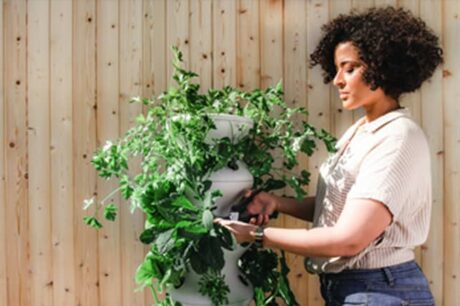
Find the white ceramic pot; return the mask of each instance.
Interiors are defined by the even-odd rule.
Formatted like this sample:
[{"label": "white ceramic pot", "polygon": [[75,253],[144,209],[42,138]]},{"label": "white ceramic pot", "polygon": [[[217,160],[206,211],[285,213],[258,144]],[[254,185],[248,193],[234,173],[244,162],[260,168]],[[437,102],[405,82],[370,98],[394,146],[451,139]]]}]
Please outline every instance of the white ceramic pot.
[{"label": "white ceramic pot", "polygon": [[211,130],[208,135],[207,141],[211,141],[215,139],[219,139],[227,137],[234,143],[236,143],[248,134],[249,130],[253,127],[253,122],[251,119],[244,117],[235,115],[223,114],[209,114],[209,116],[213,121],[216,127],[216,129]]},{"label": "white ceramic pot", "polygon": [[[236,204],[245,189],[252,187],[254,179],[243,162],[237,161],[238,169],[234,170],[228,168],[224,168],[212,174],[209,179],[212,181],[211,189],[215,190],[218,189],[224,194],[216,203],[217,209],[213,211],[215,216],[224,217],[228,217],[232,206]],[[239,245],[235,250],[231,251],[224,250],[224,255],[225,265],[222,272],[225,277],[225,281],[230,290],[228,297],[229,303],[225,306],[248,306],[253,297],[253,287],[248,283],[243,282],[240,277],[240,272],[238,266],[238,261],[241,256],[247,249]],[[209,133],[207,141],[211,141],[225,137],[229,138],[236,143],[244,137],[253,126],[253,122],[247,118],[233,115],[219,114],[210,114],[217,128]],[[179,302],[184,306],[212,306],[211,299],[199,293],[199,281],[200,277],[191,268],[190,271],[186,276],[184,283],[180,288],[169,290],[173,300]]]},{"label": "white ceramic pot", "polygon": [[238,169],[234,170],[227,167],[220,170],[212,174],[209,179],[212,181],[211,190],[219,190],[222,192],[223,196],[217,200],[216,204],[217,208],[212,213],[217,217],[228,217],[230,214],[232,206],[236,204],[241,197],[243,191],[252,187],[253,183],[253,177],[243,162],[237,161]]},{"label": "white ceramic pot", "polygon": [[[244,283],[240,278],[240,273],[237,264],[238,259],[247,250],[239,245],[236,250],[232,251],[224,250],[224,255],[225,265],[222,271],[223,275],[225,275],[225,283],[229,286],[230,292],[228,295],[228,299],[229,303],[225,306],[248,306],[253,297],[253,286],[248,282]],[[184,306],[213,306],[213,305],[209,297],[199,294],[199,282],[200,276],[192,270],[187,274],[184,284],[179,289],[168,290],[173,300],[179,302]]]}]

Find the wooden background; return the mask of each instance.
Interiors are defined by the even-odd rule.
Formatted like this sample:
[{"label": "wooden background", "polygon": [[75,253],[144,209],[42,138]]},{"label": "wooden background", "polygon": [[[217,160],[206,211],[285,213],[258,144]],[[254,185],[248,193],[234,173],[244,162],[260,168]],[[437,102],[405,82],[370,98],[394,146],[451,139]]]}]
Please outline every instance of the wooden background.
[{"label": "wooden background", "polygon": [[[433,214],[430,238],[417,252],[417,258],[430,281],[438,305],[455,306],[460,300],[460,153],[460,0],[332,0],[328,1],[278,0],[22,0],[4,0],[0,8],[0,22],[3,26],[0,36],[0,134],[3,138],[0,147],[0,305],[17,306],[61,306],[70,305],[93,306],[135,306],[152,304],[150,293],[135,292],[133,276],[146,251],[138,240],[142,225],[142,215],[131,216],[125,207],[116,223],[107,223],[98,233],[82,223],[82,200],[93,195],[105,195],[112,186],[98,179],[88,163],[96,146],[123,133],[142,109],[137,105],[127,105],[128,97],[136,95],[148,96],[165,90],[170,84],[171,45],[177,45],[183,50],[186,65],[201,75],[200,82],[204,89],[231,85],[246,89],[271,85],[282,79],[289,104],[306,106],[310,112],[309,121],[314,125],[328,129],[338,136],[361,114],[342,110],[335,89],[322,83],[319,69],[309,70],[306,59],[318,40],[320,25],[337,15],[351,9],[385,5],[405,6],[423,18],[440,35],[445,52],[445,63],[420,91],[404,98],[403,104],[409,107],[427,134],[431,146],[434,184]],[[301,306],[322,305],[316,279],[305,273],[300,256],[289,256],[292,283]],[[326,154],[322,151],[302,164],[314,173]],[[277,222],[286,226],[305,227],[303,223],[290,219],[281,219]],[[314,183],[309,189],[314,192]]]}]

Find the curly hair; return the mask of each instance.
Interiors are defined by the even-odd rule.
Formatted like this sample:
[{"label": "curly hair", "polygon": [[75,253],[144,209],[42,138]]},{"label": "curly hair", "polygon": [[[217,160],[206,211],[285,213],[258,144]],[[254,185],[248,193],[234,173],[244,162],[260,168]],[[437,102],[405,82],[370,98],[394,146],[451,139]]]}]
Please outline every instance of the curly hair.
[{"label": "curly hair", "polygon": [[443,62],[443,53],[437,37],[422,19],[415,17],[408,11],[401,8],[386,7],[384,8],[372,8],[362,13],[354,12],[348,15],[340,15],[322,27],[323,35],[315,50],[310,56],[312,67],[319,64],[323,70],[324,82],[328,83],[334,78],[336,71],[334,60],[335,49],[338,44],[344,42],[351,42],[358,50],[360,58],[367,66],[362,79],[374,89],[381,88],[385,94],[398,100],[401,94],[414,91],[420,87],[424,81],[431,77],[437,66]]}]

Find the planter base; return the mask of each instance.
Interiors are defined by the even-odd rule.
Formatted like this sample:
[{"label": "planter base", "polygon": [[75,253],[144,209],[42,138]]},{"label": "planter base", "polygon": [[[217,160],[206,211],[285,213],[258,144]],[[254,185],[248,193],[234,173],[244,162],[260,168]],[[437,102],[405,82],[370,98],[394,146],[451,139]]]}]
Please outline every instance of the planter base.
[{"label": "planter base", "polygon": [[[240,302],[236,302],[236,303],[221,305],[224,306],[245,306],[249,305],[249,303],[253,300],[251,299],[247,299],[247,300]],[[185,306],[213,306],[213,304],[212,303],[208,304],[194,304],[181,302],[182,305]]]},{"label": "planter base", "polygon": [[[241,255],[245,252],[247,248],[238,245],[237,248],[232,251],[224,250],[224,255],[225,265],[221,273],[225,276],[225,281],[229,287],[230,291],[228,298],[229,303],[224,306],[248,306],[253,297],[253,289],[252,285],[243,283],[240,278],[240,272],[237,263]],[[184,306],[214,306],[208,296],[202,296],[199,292],[199,282],[200,276],[193,271],[190,271],[187,275],[184,283],[180,288],[168,290],[173,300],[179,302]]]}]

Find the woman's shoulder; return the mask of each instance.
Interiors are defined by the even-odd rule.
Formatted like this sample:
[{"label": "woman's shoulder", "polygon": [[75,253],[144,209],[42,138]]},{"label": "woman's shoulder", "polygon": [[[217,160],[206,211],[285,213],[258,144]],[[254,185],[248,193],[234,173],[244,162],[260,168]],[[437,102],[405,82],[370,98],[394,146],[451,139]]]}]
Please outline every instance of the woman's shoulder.
[{"label": "woman's shoulder", "polygon": [[381,128],[380,135],[376,135],[380,142],[389,144],[390,143],[398,147],[400,151],[415,156],[415,155],[429,157],[429,147],[427,138],[421,126],[410,116],[403,116]]},{"label": "woman's shoulder", "polygon": [[376,122],[371,123],[368,128],[368,131],[380,136],[392,138],[396,138],[405,140],[414,139],[418,139],[422,140],[426,138],[423,130],[417,122],[412,117],[409,110],[403,107],[402,109],[395,111],[380,118],[376,120]]},{"label": "woman's shoulder", "polygon": [[406,116],[402,116],[390,124],[386,125],[382,130],[382,134],[386,134],[388,137],[397,138],[408,141],[410,140],[419,141],[423,141],[427,139],[423,130],[420,126],[412,117]]}]

